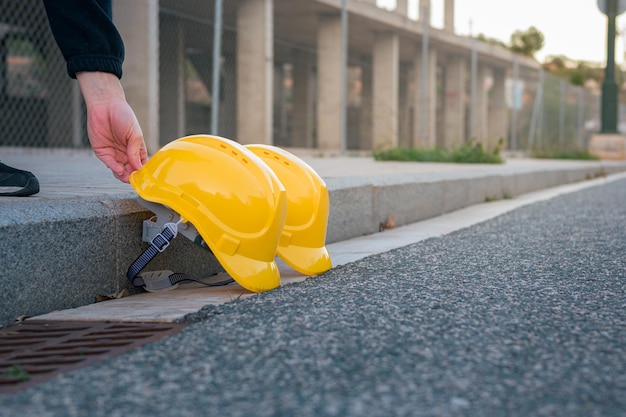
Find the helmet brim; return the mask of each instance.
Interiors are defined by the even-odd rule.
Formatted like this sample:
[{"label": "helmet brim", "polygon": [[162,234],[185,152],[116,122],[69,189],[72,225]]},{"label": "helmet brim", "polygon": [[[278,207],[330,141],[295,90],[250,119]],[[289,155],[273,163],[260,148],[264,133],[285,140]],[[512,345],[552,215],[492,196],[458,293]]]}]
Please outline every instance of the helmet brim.
[{"label": "helmet brim", "polygon": [[283,246],[277,248],[277,255],[288,265],[295,270],[305,275],[317,275],[327,271],[332,268],[332,261],[326,247],[316,248],[304,247],[293,245]]},{"label": "helmet brim", "polygon": [[218,251],[213,251],[217,259],[228,274],[240,285],[247,290],[254,292],[260,292],[272,290],[280,285],[280,276],[278,268],[275,261],[268,262],[264,261],[256,260],[237,254],[231,255]]}]

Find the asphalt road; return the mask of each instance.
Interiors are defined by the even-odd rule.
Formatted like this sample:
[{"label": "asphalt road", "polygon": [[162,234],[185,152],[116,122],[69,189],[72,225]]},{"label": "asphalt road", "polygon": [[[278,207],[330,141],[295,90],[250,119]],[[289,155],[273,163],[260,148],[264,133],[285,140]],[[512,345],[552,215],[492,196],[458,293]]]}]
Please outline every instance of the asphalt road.
[{"label": "asphalt road", "polygon": [[626,416],[626,179],[518,209],[482,224],[333,269],[322,276],[230,304],[205,309],[190,319],[195,321],[180,334],[85,369],[61,375],[51,381],[13,395],[0,396],[0,416],[125,416]]}]

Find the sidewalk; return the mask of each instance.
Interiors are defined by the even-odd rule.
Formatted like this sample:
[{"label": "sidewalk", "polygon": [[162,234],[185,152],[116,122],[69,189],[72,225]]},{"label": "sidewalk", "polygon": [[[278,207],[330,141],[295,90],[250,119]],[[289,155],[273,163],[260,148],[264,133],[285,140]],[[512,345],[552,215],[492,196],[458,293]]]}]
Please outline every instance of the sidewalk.
[{"label": "sidewalk", "polygon": [[[626,170],[626,162],[546,160],[522,158],[509,158],[503,165],[491,164],[417,163],[386,161],[375,161],[372,157],[360,156],[350,156],[322,155],[314,150],[298,149],[288,149],[301,158],[316,170],[327,182],[330,190],[335,180],[355,177],[368,179],[401,175],[408,176],[418,175],[423,180],[434,180],[460,178],[469,175],[511,175],[535,172],[557,172],[565,170],[586,171],[593,172],[603,168],[609,173]],[[112,176],[110,172],[93,154],[90,150],[80,149],[68,149],[12,148],[0,148],[0,160],[10,165],[35,172],[41,184],[41,192],[30,198],[39,200],[48,199],[65,199],[75,197],[109,196],[114,195],[135,197],[135,193],[129,185],[121,183]],[[27,202],[24,198],[4,197],[2,202]],[[542,188],[540,183],[535,187]]]},{"label": "sidewalk", "polygon": [[[3,255],[0,267],[5,272],[0,280],[0,290],[4,293],[0,316],[0,324],[11,323],[17,316],[31,316],[93,303],[95,295],[115,293],[126,287],[125,271],[144,246],[141,240],[141,222],[151,214],[137,204],[132,187],[117,181],[96,157],[86,150],[15,149],[2,147],[0,158],[4,163],[34,172],[40,180],[41,193],[28,198],[2,198],[0,228],[4,237],[0,245]],[[394,215],[396,226],[406,225],[488,201],[506,199],[539,190],[626,171],[626,162],[606,162],[511,159],[500,165],[379,162],[367,157],[316,157],[309,151],[291,150],[314,168],[326,181],[332,201],[326,242],[332,243],[379,232],[379,224]],[[220,270],[217,262],[185,239],[175,239],[170,249],[151,263],[151,268],[179,270],[200,276]]]}]

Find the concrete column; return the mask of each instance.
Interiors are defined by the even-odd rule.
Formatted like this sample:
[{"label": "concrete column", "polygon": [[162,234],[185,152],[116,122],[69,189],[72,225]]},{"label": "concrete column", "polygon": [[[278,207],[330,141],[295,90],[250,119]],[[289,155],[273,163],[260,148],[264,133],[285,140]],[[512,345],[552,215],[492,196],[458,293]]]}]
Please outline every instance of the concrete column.
[{"label": "concrete column", "polygon": [[398,13],[406,17],[408,14],[408,0],[396,0],[396,13]]},{"label": "concrete column", "polygon": [[341,67],[342,63],[341,56],[341,19],[339,15],[321,15],[319,23],[317,46],[318,55],[317,64],[318,86],[317,115],[317,140],[318,148],[337,150],[341,148],[341,96],[342,74]]},{"label": "concrete column", "polygon": [[374,43],[373,65],[373,147],[384,146],[398,147],[398,118],[399,58],[399,36],[395,33],[377,33]]},{"label": "concrete column", "polygon": [[[426,79],[426,88],[425,101],[423,104],[421,91],[422,83],[422,60],[421,51],[417,52],[414,59],[414,77],[413,81],[415,86],[413,121],[413,147],[426,148],[434,148],[436,145],[436,121],[437,99],[437,53],[434,48],[430,48],[428,56],[428,63]],[[420,120],[422,106],[424,106],[424,138],[419,137],[420,131]]]},{"label": "concrete column", "polygon": [[307,51],[297,50],[294,53],[294,70],[293,75],[294,79],[293,92],[293,115],[292,146],[309,148],[313,148],[313,125],[314,117],[313,94],[313,55]]},{"label": "concrete column", "polygon": [[184,45],[184,30],[182,21],[174,17],[163,15],[160,24],[161,29],[159,39],[161,49],[168,52],[160,55],[160,79],[159,83],[160,101],[159,121],[160,129],[160,146],[185,135],[186,118],[185,113],[185,85],[184,62],[185,58]]},{"label": "concrete column", "polygon": [[454,25],[454,12],[455,0],[445,0],[444,7],[444,30],[449,32],[454,33],[455,30]]},{"label": "concrete column", "polygon": [[491,94],[491,99],[488,108],[488,131],[487,135],[488,141],[488,147],[492,149],[496,146],[497,142],[500,138],[506,140],[508,128],[508,111],[505,98],[506,90],[505,86],[506,74],[506,70],[493,68],[493,84]]},{"label": "concrete column", "polygon": [[465,102],[467,70],[467,62],[463,57],[457,56],[451,56],[446,64],[445,71],[446,71],[445,82],[445,115],[444,138],[444,147],[449,148],[463,144],[465,141]]},{"label": "concrete column", "polygon": [[242,144],[257,143],[272,144],[273,110],[273,0],[243,0],[238,10],[237,21],[237,133],[236,140]]},{"label": "concrete column", "polygon": [[117,1],[113,1],[113,19],[125,43],[125,60],[123,69],[124,73],[122,81],[127,100],[133,109],[140,124],[149,153],[154,153],[160,148],[159,135],[159,0]]}]

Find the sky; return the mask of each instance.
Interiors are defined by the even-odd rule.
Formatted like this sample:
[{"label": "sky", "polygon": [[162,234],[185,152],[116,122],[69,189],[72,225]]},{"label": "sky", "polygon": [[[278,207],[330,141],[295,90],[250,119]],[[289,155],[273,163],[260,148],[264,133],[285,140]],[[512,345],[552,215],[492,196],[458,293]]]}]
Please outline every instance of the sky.
[{"label": "sky", "polygon": [[[482,33],[488,37],[495,38],[508,43],[511,34],[517,30],[525,30],[533,25],[545,35],[545,47],[535,55],[541,63],[547,55],[564,55],[574,60],[584,60],[601,63],[606,63],[606,40],[607,24],[606,17],[598,7],[598,0],[455,0],[455,32],[460,35],[470,35],[470,20],[473,34]],[[432,14],[431,21],[433,26],[443,27],[443,8],[444,0],[431,0]],[[621,35],[616,38],[615,58],[617,63],[624,63],[624,42]],[[626,12],[618,17],[616,25],[618,31],[626,33]],[[379,6],[389,8],[395,7],[396,0],[377,0]],[[418,0],[409,0],[409,10],[418,10]],[[617,0],[625,4],[626,0]]]}]

